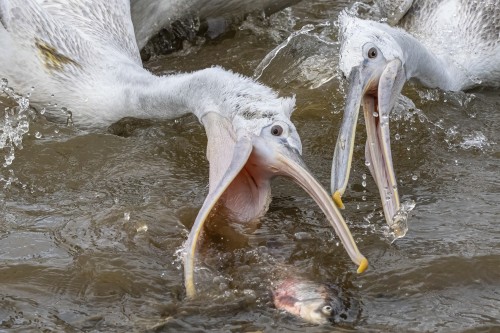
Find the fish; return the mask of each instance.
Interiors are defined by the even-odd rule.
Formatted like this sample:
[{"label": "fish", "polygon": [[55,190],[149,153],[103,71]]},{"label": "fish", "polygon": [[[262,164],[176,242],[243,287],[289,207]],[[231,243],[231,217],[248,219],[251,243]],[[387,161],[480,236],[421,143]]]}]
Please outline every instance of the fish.
[{"label": "fish", "polygon": [[351,320],[357,309],[357,306],[351,307],[352,302],[350,298],[344,298],[345,294],[339,287],[333,284],[318,283],[301,278],[290,277],[276,283],[272,291],[273,302],[275,307],[280,310],[287,312],[309,323],[318,325],[333,324]]}]

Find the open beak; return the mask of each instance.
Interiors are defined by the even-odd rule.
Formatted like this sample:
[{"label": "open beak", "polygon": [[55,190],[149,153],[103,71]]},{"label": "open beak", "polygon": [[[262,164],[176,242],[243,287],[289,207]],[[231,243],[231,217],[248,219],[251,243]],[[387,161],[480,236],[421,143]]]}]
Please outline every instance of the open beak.
[{"label": "open beak", "polygon": [[184,262],[184,273],[186,293],[189,298],[195,297],[196,291],[194,277],[194,269],[198,243],[204,224],[214,207],[227,190],[231,190],[235,185],[231,183],[238,180],[242,172],[253,172],[252,180],[259,184],[259,177],[269,183],[270,179],[276,176],[285,176],[290,178],[302,187],[318,204],[335,230],[352,261],[358,265],[358,273],[364,272],[368,265],[368,261],[359,251],[355,242],[342,216],[331,200],[329,195],[311,174],[303,162],[299,152],[284,141],[279,143],[269,142],[261,137],[253,135],[244,135],[237,139],[233,147],[231,160],[215,186],[210,185],[210,190],[196,218],[185,245]]},{"label": "open beak", "polygon": [[[367,135],[367,139],[365,152],[366,162],[374,178],[380,193],[385,218],[389,226],[396,228],[395,218],[400,208],[400,203],[396,179],[393,166],[390,143],[389,118],[390,113],[395,104],[405,82],[405,75],[400,60],[396,59],[386,63],[383,67],[370,67],[362,65],[352,68],[349,80],[349,88],[343,120],[336,145],[332,164],[331,185],[332,195],[335,203],[340,207],[344,207],[341,198],[346,189],[350,171],[354,144],[355,132],[360,105],[363,104]],[[396,237],[403,237],[406,230],[395,230]]]}]

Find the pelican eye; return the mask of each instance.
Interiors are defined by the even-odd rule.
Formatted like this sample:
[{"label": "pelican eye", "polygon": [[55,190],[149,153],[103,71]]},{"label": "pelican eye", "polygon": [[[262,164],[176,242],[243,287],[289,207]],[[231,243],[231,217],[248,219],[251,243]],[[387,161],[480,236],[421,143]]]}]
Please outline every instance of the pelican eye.
[{"label": "pelican eye", "polygon": [[323,305],[322,312],[326,315],[330,315],[332,312],[332,307],[328,305],[324,306]]},{"label": "pelican eye", "polygon": [[373,47],[368,50],[368,58],[372,59],[377,57],[377,55],[378,53],[376,48],[374,47]]},{"label": "pelican eye", "polygon": [[283,132],[283,127],[279,125],[275,125],[273,126],[272,126],[271,130],[271,134],[274,136],[280,136]]}]

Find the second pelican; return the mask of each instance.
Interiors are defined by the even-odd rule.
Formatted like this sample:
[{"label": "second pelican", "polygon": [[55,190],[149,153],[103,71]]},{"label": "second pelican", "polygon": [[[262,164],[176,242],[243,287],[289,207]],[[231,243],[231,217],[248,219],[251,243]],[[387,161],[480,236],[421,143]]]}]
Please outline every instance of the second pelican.
[{"label": "second pelican", "polygon": [[386,23],[360,19],[344,11],[339,15],[339,33],[341,42],[340,67],[350,83],[346,100],[344,116],[335,149],[332,166],[331,187],[334,200],[338,206],[343,207],[341,198],[347,186],[354,144],[355,131],[360,105],[363,105],[367,134],[365,153],[367,163],[378,187],[386,221],[401,238],[407,230],[397,230],[400,208],[400,202],[390,145],[389,117],[406,80],[414,79],[427,87],[455,91],[467,89],[480,85],[500,86],[500,5],[498,1],[482,1],[450,0],[382,1],[378,3],[384,13],[391,13],[388,22],[399,22],[405,29],[390,26]]}]

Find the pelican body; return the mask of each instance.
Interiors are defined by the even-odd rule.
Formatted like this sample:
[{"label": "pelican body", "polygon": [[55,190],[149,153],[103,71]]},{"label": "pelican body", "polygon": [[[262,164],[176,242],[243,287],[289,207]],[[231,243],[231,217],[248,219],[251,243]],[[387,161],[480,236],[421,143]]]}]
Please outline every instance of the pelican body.
[{"label": "pelican body", "polygon": [[[381,196],[385,218],[389,226],[396,228],[401,211],[399,196],[390,147],[389,116],[406,81],[414,80],[427,87],[453,91],[466,90],[480,85],[496,87],[500,86],[500,3],[495,0],[476,1],[460,0],[440,0],[392,1],[378,0],[380,11],[384,16],[382,22],[360,19],[345,11],[339,15],[339,34],[341,43],[340,58],[340,68],[349,81],[349,89],[346,100],[343,120],[335,149],[332,166],[331,191],[338,206],[343,207],[341,199],[347,185],[354,144],[355,129],[360,105],[363,105],[367,134],[365,154],[367,163],[378,187]],[[405,235],[406,230],[396,230],[399,238]]]},{"label": "pelican body", "polygon": [[5,78],[16,91],[31,91],[30,102],[38,109],[44,108],[53,115],[61,114],[61,106],[71,110],[75,126],[94,128],[107,126],[123,117],[170,119],[192,112],[204,126],[208,138],[207,155],[209,162],[209,191],[195,221],[185,245],[184,263],[186,292],[189,297],[195,296],[194,268],[199,236],[210,213],[216,204],[224,206],[234,220],[243,223],[255,220],[266,212],[270,199],[272,178],[281,175],[290,177],[305,189],[317,202],[338,234],[352,260],[360,266],[358,270],[363,271],[368,263],[359,251],[345,222],[326,192],[310,173],[301,158],[301,141],[290,118],[296,101],[292,98],[280,98],[273,90],[250,79],[217,67],[179,75],[156,76],[144,69],[141,63],[133,28],[128,0],[93,1],[89,0],[0,0],[0,77]]}]

